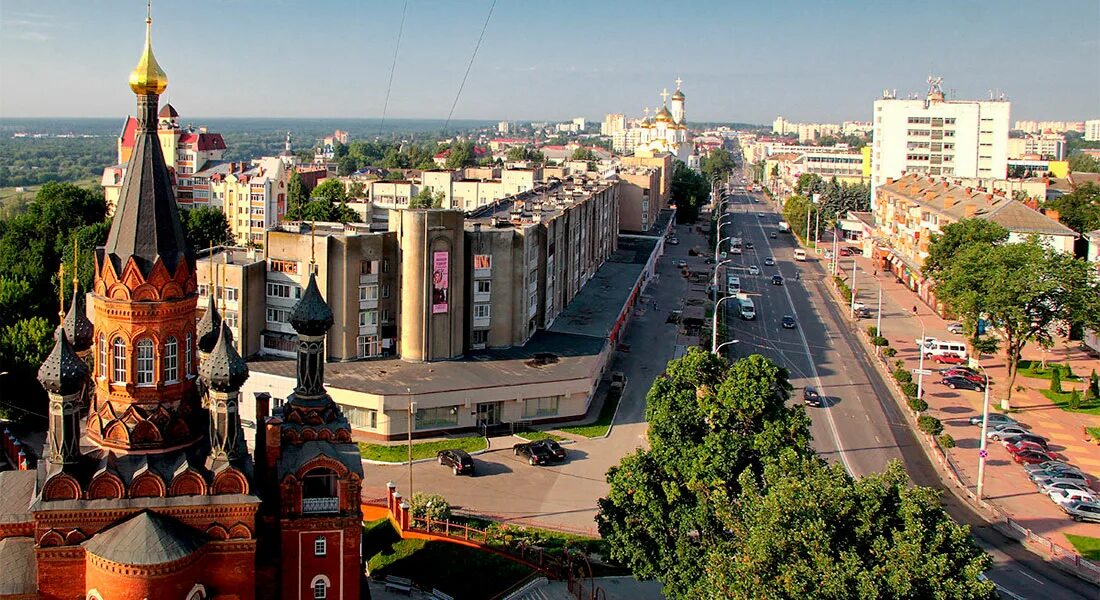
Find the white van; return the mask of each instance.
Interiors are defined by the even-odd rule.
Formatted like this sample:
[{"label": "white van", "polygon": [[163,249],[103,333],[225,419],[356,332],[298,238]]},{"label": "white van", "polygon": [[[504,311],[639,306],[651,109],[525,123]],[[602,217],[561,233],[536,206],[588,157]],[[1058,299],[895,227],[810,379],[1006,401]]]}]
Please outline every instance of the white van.
[{"label": "white van", "polygon": [[794,250],[794,259],[798,261],[805,261],[807,256],[804,249],[799,248]]},{"label": "white van", "polygon": [[738,298],[741,319],[752,320],[755,318],[755,308],[752,299],[746,297]]},{"label": "white van", "polygon": [[735,276],[729,276],[727,280],[727,293],[730,295],[734,295],[738,294],[741,290],[740,282],[739,277]]},{"label": "white van", "polygon": [[965,359],[969,358],[965,343],[946,340],[941,340],[933,338],[926,338],[923,342],[920,340],[915,340],[927,359],[936,356],[952,355]]}]

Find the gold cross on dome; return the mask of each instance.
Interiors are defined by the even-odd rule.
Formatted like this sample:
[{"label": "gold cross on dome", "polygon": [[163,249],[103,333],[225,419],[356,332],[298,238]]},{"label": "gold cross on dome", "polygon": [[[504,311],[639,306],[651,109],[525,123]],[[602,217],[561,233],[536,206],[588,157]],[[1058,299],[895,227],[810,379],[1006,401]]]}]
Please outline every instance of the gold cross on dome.
[{"label": "gold cross on dome", "polygon": [[647,107],[644,110],[644,112],[647,119],[649,117],[650,109],[651,108]]},{"label": "gold cross on dome", "polygon": [[677,77],[677,78],[675,81],[676,84],[676,88],[678,91],[681,87],[682,82],[681,78]]},{"label": "gold cross on dome", "polygon": [[662,98],[663,104],[667,102],[667,98],[669,95],[668,91],[667,93],[667,88],[664,88],[660,94]]}]

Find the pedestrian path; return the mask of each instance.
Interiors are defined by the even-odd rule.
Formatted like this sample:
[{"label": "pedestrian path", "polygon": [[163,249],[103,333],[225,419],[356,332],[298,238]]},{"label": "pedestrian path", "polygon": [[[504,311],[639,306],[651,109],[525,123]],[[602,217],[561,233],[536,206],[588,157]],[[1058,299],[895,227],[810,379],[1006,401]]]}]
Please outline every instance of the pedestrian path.
[{"label": "pedestrian path", "polygon": [[[852,260],[857,264],[857,299],[872,309],[872,318],[858,321],[860,329],[875,324],[879,288],[882,292],[881,334],[898,353],[894,360],[904,360],[906,370],[917,370],[919,358],[915,340],[924,336],[962,341],[962,336],[948,333],[948,324],[889,272],[876,271],[872,259],[842,257],[840,267],[850,281]],[[983,496],[986,500],[998,506],[1022,525],[1066,548],[1073,548],[1064,534],[1100,537],[1100,524],[1073,522],[1047,497],[1039,493],[1001,443],[988,442]],[[1049,380],[1021,377],[1015,383],[1024,390],[1012,392],[1011,416],[1050,440],[1050,449],[1080,467],[1093,478],[1093,488],[1100,492],[1100,448],[1085,439],[1084,427],[1100,427],[1100,416],[1064,411],[1040,392],[1049,386]],[[983,395],[977,391],[951,390],[939,383],[937,364],[926,361],[923,368],[933,370],[933,375],[924,375],[925,399],[929,406],[927,413],[939,419],[958,446],[946,451],[964,483],[976,491],[981,427],[969,425],[968,418],[982,414]],[[981,365],[990,375],[990,411],[995,412],[1008,387],[1008,373],[1003,353],[981,356]],[[1094,367],[1100,372],[1100,363],[1072,345],[1067,349],[1063,345],[1046,354],[1049,362],[1070,363],[1074,373],[1086,377]],[[1041,360],[1041,351],[1029,346],[1023,353],[1024,359]],[[1084,393],[1084,383],[1078,383],[1076,387]]]}]

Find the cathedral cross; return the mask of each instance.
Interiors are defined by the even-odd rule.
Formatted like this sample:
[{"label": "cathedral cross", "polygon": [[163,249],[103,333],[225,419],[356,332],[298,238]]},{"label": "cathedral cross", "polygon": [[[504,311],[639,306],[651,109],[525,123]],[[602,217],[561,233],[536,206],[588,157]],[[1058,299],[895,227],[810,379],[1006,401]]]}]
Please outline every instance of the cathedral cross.
[{"label": "cathedral cross", "polygon": [[664,88],[660,94],[662,98],[663,104],[667,104],[667,99],[669,95],[668,91],[667,93],[667,88]]},{"label": "cathedral cross", "polygon": [[676,88],[678,91],[681,87],[682,82],[681,78],[678,77],[675,81],[676,85]]}]

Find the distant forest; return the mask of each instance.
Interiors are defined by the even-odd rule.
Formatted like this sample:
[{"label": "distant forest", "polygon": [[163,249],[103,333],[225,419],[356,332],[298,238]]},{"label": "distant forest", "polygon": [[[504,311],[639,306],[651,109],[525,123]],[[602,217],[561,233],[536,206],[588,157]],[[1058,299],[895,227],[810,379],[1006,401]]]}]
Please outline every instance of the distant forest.
[{"label": "distant forest", "polygon": [[[0,187],[28,186],[51,182],[71,182],[99,176],[104,168],[116,161],[116,140],[124,121],[120,119],[0,119]],[[203,126],[224,136],[227,145],[226,160],[243,160],[275,154],[282,151],[287,131],[291,132],[293,149],[298,152],[311,150],[320,139],[338,129],[349,132],[350,139],[421,142],[444,137],[443,120],[389,119],[383,124],[377,119],[232,119],[228,118],[190,119],[184,117],[181,126]],[[491,122],[460,120],[449,123],[448,133],[486,127]],[[12,137],[17,133],[27,133],[28,137]],[[50,137],[29,137],[37,134],[43,134]],[[75,137],[51,137],[70,134]]]}]

